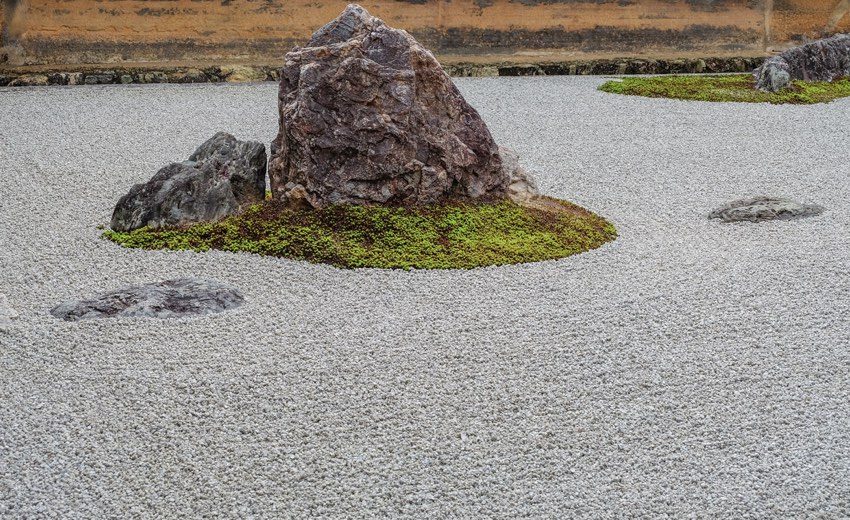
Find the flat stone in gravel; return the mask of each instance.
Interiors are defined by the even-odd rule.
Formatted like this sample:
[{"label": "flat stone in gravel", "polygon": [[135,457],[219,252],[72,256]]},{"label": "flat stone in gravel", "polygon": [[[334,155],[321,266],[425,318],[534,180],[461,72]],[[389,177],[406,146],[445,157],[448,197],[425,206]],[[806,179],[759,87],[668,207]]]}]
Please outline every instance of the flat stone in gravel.
[{"label": "flat stone in gravel", "polygon": [[240,141],[228,133],[218,132],[195,151],[187,161],[171,164],[163,168],[148,182],[135,185],[115,206],[110,227],[116,231],[129,231],[147,226],[153,228],[180,226],[205,221],[214,221],[240,213],[250,205],[262,201],[265,196],[266,156],[265,146],[260,142]]},{"label": "flat stone in gravel", "polygon": [[727,222],[747,221],[756,222],[771,220],[787,220],[822,214],[824,208],[818,205],[810,204],[802,204],[789,199],[762,196],[753,198],[737,200],[726,204],[716,209],[709,214],[709,218],[717,218]]},{"label": "flat stone in gravel", "polygon": [[184,278],[148,284],[128,287],[107,293],[90,300],[71,300],[58,305],[51,310],[51,314],[66,321],[72,321],[116,317],[180,318],[221,312],[241,305],[244,299],[239,291],[214,281],[189,278]]}]

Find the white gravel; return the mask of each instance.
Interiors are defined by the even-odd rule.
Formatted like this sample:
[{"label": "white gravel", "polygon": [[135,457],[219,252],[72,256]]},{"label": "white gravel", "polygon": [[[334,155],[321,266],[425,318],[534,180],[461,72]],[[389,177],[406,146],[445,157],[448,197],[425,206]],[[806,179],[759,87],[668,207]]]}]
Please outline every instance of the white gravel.
[{"label": "white gravel", "polygon": [[[243,254],[127,251],[99,237],[119,196],[170,161],[182,160],[217,130],[268,143],[276,132],[276,84],[0,88],[0,290],[21,316],[0,332],[0,518],[499,518],[636,517],[837,518],[850,516],[850,119],[850,100],[808,107],[685,102],[616,96],[595,91],[601,77],[458,79],[459,86],[488,123],[499,143],[517,150],[545,193],[579,203],[613,220],[621,238],[598,250],[559,261],[467,271],[352,271]],[[209,277],[240,288],[247,301],[238,311],[187,320],[104,320],[68,323],[48,315],[52,305],[129,285],[185,276]],[[709,211],[727,201],[762,194],[824,205],[824,215],[796,221],[726,225],[706,218]]]}]

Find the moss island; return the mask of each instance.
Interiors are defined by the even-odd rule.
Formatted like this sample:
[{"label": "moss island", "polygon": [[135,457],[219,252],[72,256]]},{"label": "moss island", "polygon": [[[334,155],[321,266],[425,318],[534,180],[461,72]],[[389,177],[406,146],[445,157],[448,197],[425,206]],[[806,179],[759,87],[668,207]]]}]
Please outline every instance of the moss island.
[{"label": "moss island", "polygon": [[831,82],[815,82],[793,81],[791,87],[774,93],[766,92],[755,89],[753,77],[747,73],[742,75],[628,77],[614,81],[609,81],[600,86],[599,90],[610,93],[672,99],[724,102],[741,102],[783,104],[811,104],[828,102],[844,97],[850,96],[850,78],[844,78]]},{"label": "moss island", "polygon": [[614,226],[594,213],[564,201],[543,197],[530,207],[518,205],[508,200],[495,203],[459,203],[414,207],[396,207],[339,205],[317,210],[292,210],[271,199],[255,205],[242,214],[212,223],[201,223],[178,229],[140,229],[129,232],[105,231],[104,237],[123,246],[137,248],[205,251],[213,249],[235,252],[246,252],[334,265],[343,268],[460,269],[557,259],[596,248],[616,237]]}]

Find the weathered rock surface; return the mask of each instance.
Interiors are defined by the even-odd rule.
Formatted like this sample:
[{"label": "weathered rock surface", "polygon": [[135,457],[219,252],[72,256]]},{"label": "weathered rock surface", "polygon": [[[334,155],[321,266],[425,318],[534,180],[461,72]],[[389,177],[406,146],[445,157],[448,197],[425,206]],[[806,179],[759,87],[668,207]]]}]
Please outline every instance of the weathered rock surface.
[{"label": "weathered rock surface", "polygon": [[508,191],[509,198],[519,204],[525,204],[540,197],[540,193],[534,180],[530,173],[523,169],[519,164],[519,159],[517,154],[513,150],[503,147],[499,147],[500,154],[502,158],[503,172],[509,178]]},{"label": "weathered rock surface", "polygon": [[242,304],[244,299],[239,291],[214,281],[190,278],[182,278],[154,283],[127,287],[101,295],[93,299],[68,301],[58,305],[50,311],[53,316],[68,321],[72,321],[116,317],[176,318],[216,313],[235,308]]},{"label": "weathered rock surface", "polygon": [[764,91],[774,92],[787,87],[792,80],[817,81],[832,81],[838,78],[850,75],[850,34],[839,34],[832,37],[820,40],[801,46],[790,49],[765,61],[765,63],[753,72],[757,88]]},{"label": "weathered rock surface", "polygon": [[7,298],[5,294],[0,293],[0,327],[4,327],[10,325],[14,319],[18,318],[18,314],[9,304]]},{"label": "weathered rock surface", "polygon": [[33,74],[35,75],[24,75],[17,78],[13,80],[9,83],[9,86],[45,86],[49,84],[49,79],[47,75]]},{"label": "weathered rock surface", "polygon": [[240,141],[230,134],[219,132],[195,151],[186,162],[171,164],[163,168],[148,182],[135,185],[116,205],[111,222],[111,228],[116,231],[128,231],[147,226],[153,228],[181,226],[203,221],[215,221],[230,215],[238,214],[250,205],[263,200],[265,196],[265,180],[267,157],[264,145],[258,142]]},{"label": "weathered rock surface", "polygon": [[496,143],[478,113],[464,99],[432,54],[406,32],[389,27],[359,6],[349,5],[338,18],[317,31],[303,48],[297,48],[287,54],[281,77],[279,96],[280,128],[270,166],[271,189],[275,198],[296,206],[318,208],[337,203],[366,204],[372,203],[405,205],[434,203],[450,199],[506,198],[509,184]]},{"label": "weathered rock surface", "polygon": [[734,201],[724,205],[709,214],[709,218],[719,218],[726,222],[745,221],[755,222],[780,219],[785,220],[817,215],[822,213],[824,209],[818,205],[809,205],[801,204],[790,199],[767,197],[762,196],[753,198]]}]

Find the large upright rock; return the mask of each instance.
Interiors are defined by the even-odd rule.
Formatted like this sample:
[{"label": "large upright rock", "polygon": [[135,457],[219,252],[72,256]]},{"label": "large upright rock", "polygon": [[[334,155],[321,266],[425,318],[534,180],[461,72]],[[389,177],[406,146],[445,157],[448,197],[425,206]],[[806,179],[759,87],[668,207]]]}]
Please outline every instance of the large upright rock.
[{"label": "large upright rock", "polygon": [[465,100],[431,53],[404,31],[394,29],[356,5],[349,5],[338,18],[317,31],[305,46],[287,53],[279,90],[280,130],[271,150],[270,177],[273,196],[294,206],[319,208],[336,203],[366,204],[375,203],[404,205],[433,203],[450,199],[506,198],[510,179],[503,169],[498,147],[478,114]]},{"label": "large upright rock", "polygon": [[850,75],[850,35],[844,34],[839,34],[832,37],[816,41],[799,47],[795,47],[765,61],[763,65],[753,72],[757,88],[764,91],[774,92],[787,87],[792,80],[819,81],[832,81],[838,78]]},{"label": "large upright rock", "polygon": [[111,228],[116,231],[129,231],[146,226],[154,228],[181,226],[204,221],[215,221],[230,215],[238,214],[249,206],[264,199],[267,157],[264,145],[258,142],[240,141],[226,132],[219,132],[201,146],[184,162],[171,164],[163,168],[148,182],[135,185],[116,205],[111,222]]}]

